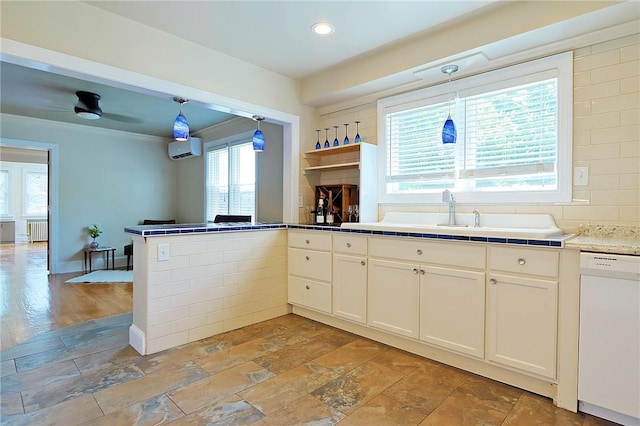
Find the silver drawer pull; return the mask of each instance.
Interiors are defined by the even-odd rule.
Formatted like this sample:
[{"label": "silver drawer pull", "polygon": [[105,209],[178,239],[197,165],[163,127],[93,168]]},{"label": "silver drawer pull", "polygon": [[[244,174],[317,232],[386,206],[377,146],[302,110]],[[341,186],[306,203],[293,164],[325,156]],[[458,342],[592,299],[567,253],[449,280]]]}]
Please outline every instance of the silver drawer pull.
[{"label": "silver drawer pull", "polygon": [[346,243],[346,247],[349,248],[351,247],[351,243]]},{"label": "silver drawer pull", "polygon": [[490,279],[490,281],[489,281],[491,285],[493,285],[497,284],[497,280],[495,279]]},{"label": "silver drawer pull", "polygon": [[420,268],[420,273],[421,275],[425,275],[425,271],[421,269]]},{"label": "silver drawer pull", "polygon": [[306,261],[307,260],[310,260],[309,256],[305,256]]},{"label": "silver drawer pull", "polygon": [[413,268],[413,272],[414,274],[418,274],[418,272],[419,272],[417,268]]},{"label": "silver drawer pull", "polygon": [[365,266],[366,264],[364,260],[363,260],[360,262],[362,266]]},{"label": "silver drawer pull", "polygon": [[310,288],[310,287],[311,286],[307,285],[305,286],[308,291]]},{"label": "silver drawer pull", "polygon": [[309,241],[311,240],[307,239],[305,240],[306,244],[309,244],[311,242]]},{"label": "silver drawer pull", "polygon": [[418,255],[422,255],[423,253],[421,249],[419,249],[416,251]]},{"label": "silver drawer pull", "polygon": [[526,262],[527,261],[523,258],[519,258],[518,260],[518,264],[520,265],[524,265]]}]

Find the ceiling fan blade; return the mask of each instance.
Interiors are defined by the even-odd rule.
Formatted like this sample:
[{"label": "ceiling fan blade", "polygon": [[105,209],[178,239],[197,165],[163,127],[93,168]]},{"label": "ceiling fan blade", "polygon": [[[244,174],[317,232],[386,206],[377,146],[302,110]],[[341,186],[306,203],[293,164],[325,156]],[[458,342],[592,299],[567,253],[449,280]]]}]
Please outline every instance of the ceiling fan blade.
[{"label": "ceiling fan blade", "polygon": [[124,123],[139,124],[144,122],[144,120],[139,118],[124,115],[111,113],[103,113],[101,118],[104,118]]}]

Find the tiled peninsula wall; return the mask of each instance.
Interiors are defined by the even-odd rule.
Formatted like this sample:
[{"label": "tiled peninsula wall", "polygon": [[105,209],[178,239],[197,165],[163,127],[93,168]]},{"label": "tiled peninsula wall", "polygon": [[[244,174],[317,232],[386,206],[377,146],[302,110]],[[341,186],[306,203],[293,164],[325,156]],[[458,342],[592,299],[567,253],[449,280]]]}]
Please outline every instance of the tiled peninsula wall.
[{"label": "tiled peninsula wall", "polygon": [[[573,186],[572,202],[557,204],[541,204],[532,199],[530,204],[506,205],[472,205],[458,204],[457,211],[461,213],[470,213],[474,208],[483,213],[547,213],[553,215],[556,222],[565,232],[576,234],[580,225],[611,225],[638,226],[640,222],[640,33],[629,36],[606,41],[574,50],[574,54],[573,155],[573,167],[589,167],[589,181],[587,186]],[[376,99],[350,100],[353,107],[347,108],[345,103],[331,107],[325,107],[318,128],[332,128],[334,124],[351,123],[349,134],[354,135],[353,122],[360,119],[360,133],[363,139],[370,143],[377,144],[377,126]],[[447,212],[447,204],[380,204],[378,211],[379,219],[388,211]],[[313,189],[305,186],[301,182],[301,193],[308,197],[313,196]],[[355,178],[349,175],[333,176],[338,181],[349,183]],[[308,144],[301,151],[311,150],[315,135],[308,135]]]},{"label": "tiled peninsula wall", "polygon": [[[130,331],[130,343],[142,354],[149,354],[289,313],[287,302],[287,242],[286,229],[206,233],[142,237],[133,234],[134,246],[133,324]],[[158,247],[161,243],[168,245],[169,258],[165,261],[158,260]]]}]

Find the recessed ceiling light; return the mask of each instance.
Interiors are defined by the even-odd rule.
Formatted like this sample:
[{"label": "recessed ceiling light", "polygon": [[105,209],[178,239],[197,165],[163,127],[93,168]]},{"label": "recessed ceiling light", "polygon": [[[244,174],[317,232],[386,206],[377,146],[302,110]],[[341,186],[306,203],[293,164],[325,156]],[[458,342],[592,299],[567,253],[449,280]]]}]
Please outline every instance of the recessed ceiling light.
[{"label": "recessed ceiling light", "polygon": [[320,35],[326,35],[330,34],[334,32],[334,27],[328,23],[324,22],[319,22],[314,24],[311,28],[314,33]]}]

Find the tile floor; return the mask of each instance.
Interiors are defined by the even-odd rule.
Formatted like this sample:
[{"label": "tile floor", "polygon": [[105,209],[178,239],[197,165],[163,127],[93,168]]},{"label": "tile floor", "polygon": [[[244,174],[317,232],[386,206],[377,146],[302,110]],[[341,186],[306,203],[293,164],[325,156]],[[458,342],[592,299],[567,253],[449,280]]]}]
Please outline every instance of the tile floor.
[{"label": "tile floor", "polygon": [[187,425],[223,424],[228,425],[429,425],[608,425],[612,423],[590,416],[556,408],[548,399],[377,343],[295,315],[288,315],[149,356],[139,356],[127,343],[131,314],[123,314],[74,325],[42,334],[0,353],[1,425],[158,425],[162,424]]}]

